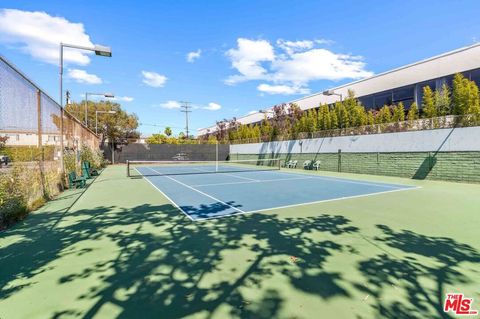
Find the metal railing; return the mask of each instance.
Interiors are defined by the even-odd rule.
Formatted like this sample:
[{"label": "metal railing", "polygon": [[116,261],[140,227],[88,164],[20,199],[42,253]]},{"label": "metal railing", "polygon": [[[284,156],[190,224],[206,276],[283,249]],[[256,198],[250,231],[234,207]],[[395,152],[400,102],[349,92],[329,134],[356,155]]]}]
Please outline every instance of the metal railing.
[{"label": "metal railing", "polygon": [[304,139],[332,137],[364,135],[390,133],[414,131],[460,127],[476,126],[480,125],[480,117],[473,115],[467,115],[461,116],[450,115],[440,117],[398,122],[369,125],[357,127],[353,127],[307,132],[292,133],[274,136],[273,138],[267,136],[254,138],[240,139],[230,141],[231,144],[237,144],[258,143],[276,141],[280,141]]}]

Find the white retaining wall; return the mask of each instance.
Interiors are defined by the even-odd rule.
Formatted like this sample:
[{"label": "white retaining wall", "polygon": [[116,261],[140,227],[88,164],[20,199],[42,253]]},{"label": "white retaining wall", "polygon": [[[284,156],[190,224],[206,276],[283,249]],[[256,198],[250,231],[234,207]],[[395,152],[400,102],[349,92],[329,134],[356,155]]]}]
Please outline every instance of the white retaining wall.
[{"label": "white retaining wall", "polygon": [[230,145],[230,154],[244,154],[279,153],[332,153],[336,152],[340,149],[344,152],[406,152],[453,151],[480,151],[480,126],[476,127],[428,130],[396,133],[333,137],[285,141],[261,143],[243,144]]}]

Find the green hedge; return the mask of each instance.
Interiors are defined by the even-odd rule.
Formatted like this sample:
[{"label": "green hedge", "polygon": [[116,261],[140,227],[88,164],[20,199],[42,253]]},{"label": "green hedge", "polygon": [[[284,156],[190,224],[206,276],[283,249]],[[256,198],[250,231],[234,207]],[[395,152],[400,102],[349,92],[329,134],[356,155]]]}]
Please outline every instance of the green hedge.
[{"label": "green hedge", "polygon": [[8,156],[12,162],[25,162],[36,161],[40,160],[49,161],[53,160],[54,156],[55,146],[45,146],[41,147],[31,146],[5,146],[0,149],[0,154]]}]

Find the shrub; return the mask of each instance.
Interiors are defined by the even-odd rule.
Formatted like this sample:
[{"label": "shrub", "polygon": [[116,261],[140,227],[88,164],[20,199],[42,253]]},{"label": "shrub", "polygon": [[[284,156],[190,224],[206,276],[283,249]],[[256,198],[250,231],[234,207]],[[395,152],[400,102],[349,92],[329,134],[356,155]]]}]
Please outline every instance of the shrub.
[{"label": "shrub", "polygon": [[64,159],[63,157],[65,172],[67,173],[71,172],[75,172],[78,173],[76,155],[74,151],[65,151],[64,154]]},{"label": "shrub", "polygon": [[27,205],[20,177],[21,168],[15,166],[9,173],[0,173],[0,227],[7,226],[21,219],[27,212]]},{"label": "shrub", "polygon": [[0,146],[1,153],[8,156],[12,162],[26,162],[42,160],[53,160],[55,146],[45,146],[41,147],[29,146],[6,146],[2,147]]}]

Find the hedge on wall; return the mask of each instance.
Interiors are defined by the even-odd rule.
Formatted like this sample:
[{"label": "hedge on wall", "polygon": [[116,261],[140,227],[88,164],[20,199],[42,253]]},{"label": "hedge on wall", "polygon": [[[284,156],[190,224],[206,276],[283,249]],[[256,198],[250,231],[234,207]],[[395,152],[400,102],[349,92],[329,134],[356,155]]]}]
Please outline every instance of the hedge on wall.
[{"label": "hedge on wall", "polygon": [[55,146],[45,146],[41,147],[31,146],[5,146],[0,148],[0,154],[9,156],[11,162],[26,162],[43,160],[45,161],[49,161],[53,160],[54,156]]}]

